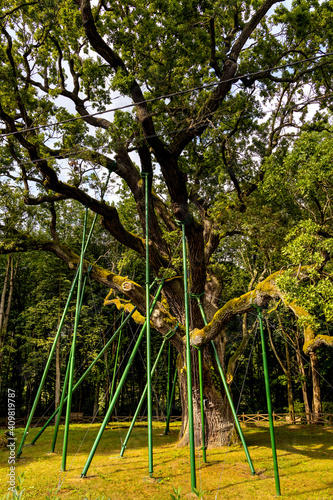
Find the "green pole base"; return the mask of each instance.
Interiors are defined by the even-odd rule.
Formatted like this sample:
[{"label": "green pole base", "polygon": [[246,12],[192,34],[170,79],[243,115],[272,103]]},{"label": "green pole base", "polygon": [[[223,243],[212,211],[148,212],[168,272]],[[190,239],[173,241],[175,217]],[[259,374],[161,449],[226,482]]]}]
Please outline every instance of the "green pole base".
[{"label": "green pole base", "polygon": [[160,483],[161,482],[163,478],[158,478],[154,477],[151,475],[147,476],[149,477],[144,477],[143,480],[144,481],[151,483],[155,483],[156,482]]}]

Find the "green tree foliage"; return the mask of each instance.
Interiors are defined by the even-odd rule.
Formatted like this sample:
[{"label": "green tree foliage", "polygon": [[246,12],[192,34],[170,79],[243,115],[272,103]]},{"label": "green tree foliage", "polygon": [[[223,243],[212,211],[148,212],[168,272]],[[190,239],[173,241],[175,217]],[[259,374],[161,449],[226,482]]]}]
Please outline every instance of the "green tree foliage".
[{"label": "green tree foliage", "polygon": [[[297,0],[290,5],[278,0],[215,2],[172,1],[100,2],[94,6],[89,0],[41,1],[1,5],[1,59],[0,120],[2,125],[1,146],[1,253],[46,250],[61,258],[71,269],[76,268],[82,212],[75,201],[101,216],[101,225],[86,258],[92,264],[91,279],[110,287],[123,299],[130,300],[145,315],[142,262],[145,256],[144,184],[139,172],[151,174],[149,214],[151,276],[169,277],[152,319],[156,331],[163,335],[180,323],[172,342],[179,353],[178,372],[184,374],[184,301],[181,274],[180,230],[177,220],[186,226],[191,293],[201,295],[209,324],[205,327],[195,298],[191,300],[191,342],[203,346],[206,395],[210,403],[207,427],[227,415],[227,409],[214,385],[215,376],[209,341],[215,340],[226,357],[223,363],[231,380],[236,359],[248,342],[253,324],[248,316],[253,302],[265,308],[271,300],[282,301],[299,319],[304,332],[306,353],[332,341],[328,329],[332,318],[331,235],[331,119],[332,13],[330,1]],[[47,306],[43,295],[24,312],[31,336],[35,330],[28,317]],[[100,201],[107,172],[112,172],[105,202]],[[52,320],[39,327],[45,341]],[[57,310],[56,293],[49,303]],[[180,379],[181,395],[186,393],[185,383]],[[233,344],[233,339],[242,342],[240,351]],[[110,260],[110,253],[122,258]],[[245,314],[241,324],[236,317]]]}]

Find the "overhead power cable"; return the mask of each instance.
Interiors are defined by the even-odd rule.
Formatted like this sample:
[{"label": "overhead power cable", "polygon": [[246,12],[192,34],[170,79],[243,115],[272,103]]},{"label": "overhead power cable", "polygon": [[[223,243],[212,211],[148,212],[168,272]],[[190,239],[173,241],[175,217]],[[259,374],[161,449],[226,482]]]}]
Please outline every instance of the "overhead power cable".
[{"label": "overhead power cable", "polygon": [[178,96],[197,91],[216,87],[223,83],[237,82],[239,80],[260,76],[265,77],[265,74],[270,72],[284,69],[289,67],[293,67],[302,63],[316,60],[333,55],[333,51],[325,54],[314,56],[297,61],[274,67],[259,70],[255,72],[235,76],[225,80],[201,85],[190,89],[186,89],[137,102],[138,103],[131,103],[90,114],[83,115],[75,117],[49,124],[41,125],[35,127],[31,127],[16,131],[4,134],[0,134],[0,139],[6,137],[33,131],[49,128],[87,118],[90,118],[108,113],[154,102],[164,99],[169,99]]},{"label": "overhead power cable", "polygon": [[[43,161],[56,160],[67,160],[81,153],[90,154],[92,151],[88,149],[67,149],[51,156],[39,158],[32,160],[18,161],[17,166],[25,165],[33,163],[36,164]],[[193,127],[186,127],[174,130],[164,130],[159,134],[153,134],[146,136],[132,138],[134,144],[141,142],[164,135],[173,135],[191,130],[195,132],[196,128],[201,128],[201,123]],[[299,108],[303,108],[310,104],[314,104],[320,100],[333,96],[333,92],[314,98],[309,99],[303,102],[288,106],[288,111],[299,111]],[[271,108],[270,110],[260,110],[260,114],[263,115],[277,111]],[[125,146],[128,141],[116,141],[114,146]],[[223,118],[231,118],[233,115],[225,115],[224,113]],[[202,119],[207,118],[204,115]],[[79,119],[82,117],[78,117],[74,119]],[[243,114],[243,118],[247,117]],[[103,155],[106,153],[100,153]],[[49,125],[54,126],[55,124]],[[111,160],[108,156],[107,158]],[[0,138],[4,136],[0,136]],[[1,170],[0,175],[1,177]]]}]

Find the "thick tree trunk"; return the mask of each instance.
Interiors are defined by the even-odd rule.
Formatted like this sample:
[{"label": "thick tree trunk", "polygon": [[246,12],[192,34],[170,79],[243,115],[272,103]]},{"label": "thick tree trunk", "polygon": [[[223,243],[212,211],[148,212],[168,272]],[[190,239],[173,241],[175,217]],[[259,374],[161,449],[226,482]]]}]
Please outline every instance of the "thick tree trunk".
[{"label": "thick tree trunk", "polygon": [[[4,283],[1,296],[0,305],[0,393],[2,386],[2,375],[3,353],[3,348],[5,344],[6,340],[6,336],[8,320],[9,316],[14,284],[13,267],[12,256],[10,253],[8,256],[6,269]],[[10,288],[6,311],[5,310],[6,294],[8,286],[10,280]]]},{"label": "thick tree trunk", "polygon": [[3,334],[6,335],[7,331],[9,318],[12,302],[14,287],[15,280],[18,267],[19,260],[17,257],[15,268],[14,265],[14,261],[12,257],[10,265],[10,284],[8,297],[7,302],[6,310],[3,318],[2,329]]},{"label": "thick tree trunk", "polygon": [[318,423],[318,414],[322,413],[321,394],[320,390],[319,369],[318,359],[316,354],[317,353],[313,351],[309,353],[310,357],[312,373],[313,393],[312,405],[313,417],[313,423]]},{"label": "thick tree trunk", "polygon": [[96,416],[98,411],[99,405],[99,399],[100,385],[100,381],[98,381],[95,388],[94,402],[93,411],[93,416]]},{"label": "thick tree trunk", "polygon": [[311,412],[308,397],[306,377],[303,360],[300,349],[298,334],[296,336],[296,353],[297,363],[300,375],[301,375],[301,385],[302,393],[303,397],[304,407],[306,414],[307,423],[310,424],[311,422]]},{"label": "thick tree trunk", "polygon": [[288,401],[288,405],[289,415],[290,419],[293,424],[295,423],[294,406],[294,399],[292,381],[291,367],[289,350],[287,341],[285,340],[286,359],[287,373],[287,385]]},{"label": "thick tree trunk", "polygon": [[6,271],[5,273],[5,277],[2,291],[0,303],[0,333],[2,330],[3,323],[5,312],[5,301],[8,284],[10,277],[10,272],[12,259],[12,255],[8,254]]},{"label": "thick tree trunk", "polygon": [[[233,419],[230,408],[222,388],[222,383],[210,351],[210,346],[203,348],[203,372],[205,423],[205,434],[206,446],[213,447],[227,445],[233,432]],[[189,443],[188,412],[186,359],[184,348],[184,352],[178,356],[177,365],[182,408],[182,426],[181,426],[179,446],[184,446]],[[192,371],[192,384],[193,388],[192,393],[195,447],[202,446],[200,400],[198,362],[197,349],[191,349]]]}]

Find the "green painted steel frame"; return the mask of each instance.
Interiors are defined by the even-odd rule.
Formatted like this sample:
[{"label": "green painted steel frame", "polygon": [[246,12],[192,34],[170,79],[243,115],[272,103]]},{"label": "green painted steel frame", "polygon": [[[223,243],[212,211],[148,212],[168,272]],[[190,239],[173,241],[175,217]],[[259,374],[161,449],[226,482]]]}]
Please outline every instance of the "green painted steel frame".
[{"label": "green painted steel frame", "polygon": [[[63,406],[65,401],[66,389],[68,383],[70,364],[70,360],[72,355],[73,349],[73,344],[72,344],[66,370],[62,393],[59,405],[59,409],[55,426],[53,438],[51,448],[51,453],[53,453],[55,449],[61,418]],[[80,311],[81,311],[86,282],[87,277],[85,276],[83,285],[82,287],[80,305]]]},{"label": "green painted steel frame", "polygon": [[203,384],[202,363],[202,352],[200,348],[198,350],[198,359],[199,375],[199,379],[200,401],[201,419],[202,441],[202,448],[203,462],[207,464],[206,451],[205,430],[204,408],[203,395]]},{"label": "green painted steel frame", "polygon": [[[148,384],[147,382],[143,391],[139,402],[131,423],[131,424],[121,448],[120,456],[123,457],[126,447],[134,426],[140,410],[142,406],[145,396],[146,398],[148,388]],[[157,365],[161,356],[164,346],[168,338],[164,338],[151,371],[151,377],[152,377],[157,367]]]},{"label": "green painted steel frame", "polygon": [[[218,368],[226,395],[232,412],[235,424],[243,446],[250,469],[252,475],[255,475],[255,471],[245,440],[241,427],[239,423],[237,415],[227,383],[218,355],[215,345],[212,340],[211,343],[213,349],[214,355]],[[203,306],[199,297],[197,297],[197,301],[200,309],[201,314],[206,326],[208,324],[207,321]]]},{"label": "green painted steel frame", "polygon": [[[118,329],[116,331],[103,348],[94,360],[81,377],[78,381],[73,388],[73,393],[85,378],[93,367],[101,357],[113,341],[135,312],[138,309],[135,307],[125,319]],[[58,414],[60,408],[60,404],[59,406],[53,413],[32,441],[30,445],[34,445],[38,439],[51,422],[54,417]],[[67,397],[65,397],[63,402],[67,402]]]},{"label": "green painted steel frame", "polygon": [[[81,292],[82,288],[83,266],[84,258],[85,242],[86,228],[87,224],[88,208],[85,209],[85,217],[83,231],[81,253],[80,258],[78,282],[77,293],[76,307],[73,332],[71,353],[70,358],[70,365],[68,381],[68,393],[66,407],[66,417],[64,434],[62,459],[61,468],[62,472],[66,470],[67,451],[69,435],[69,430],[71,407],[74,375],[75,357],[75,350],[78,327],[82,302],[82,297]],[[62,390],[66,390],[65,386]]]},{"label": "green painted steel frame", "polygon": [[[119,382],[104,419],[89,455],[81,474],[81,477],[85,478],[87,473],[96,450],[105,428],[109,420],[123,385],[127,377],[129,371],[132,364],[137,351],[142,340],[146,329],[147,319],[142,328],[138,338],[128,361],[127,365]],[[152,312],[155,306],[163,286],[163,280],[160,284],[149,312]]]},{"label": "green painted steel frame", "polygon": [[[40,398],[41,392],[45,382],[52,359],[64,322],[74,291],[79,275],[79,270],[77,270],[74,278],[60,322],[50,351],[38,390],[35,398],[33,404],[18,450],[17,455],[18,459],[22,453],[22,449],[24,445],[38,402]],[[96,213],[84,248],[84,254],[86,251],[89,243],[98,217]],[[111,172],[109,171],[105,185],[102,194],[102,200],[103,198],[110,178]],[[54,414],[52,418],[56,415]]]},{"label": "green painted steel frame", "polygon": [[264,334],[261,308],[255,305],[254,306],[258,313],[258,317],[260,329],[263,361],[264,373],[266,396],[268,413],[269,417],[269,423],[271,444],[272,450],[274,470],[275,481],[276,495],[281,497],[280,483],[278,465],[276,447],[273,416],[272,409],[270,388],[269,379],[269,375],[265,342]]},{"label": "green painted steel frame", "polygon": [[169,430],[169,425],[171,413],[172,403],[173,398],[175,389],[175,386],[177,378],[177,369],[175,369],[171,393],[169,404],[167,410],[167,416],[166,425],[164,433],[166,436]]},{"label": "green painted steel frame", "polygon": [[[171,384],[171,343],[169,343],[168,346],[168,363],[167,382],[167,395],[166,399],[167,413],[167,417],[168,417],[169,416],[170,396],[171,390],[170,392]],[[169,419],[167,418],[166,424],[165,430],[164,433],[166,436],[169,431]]]},{"label": "green painted steel frame", "polygon": [[185,222],[181,221],[180,223],[182,227],[182,239],[183,261],[184,294],[185,308],[186,345],[186,358],[187,380],[188,406],[188,422],[189,432],[190,454],[191,478],[191,488],[193,492],[196,487],[195,451],[194,433],[193,414],[192,385],[191,362],[189,319],[189,299],[187,273],[187,254],[186,245],[185,226]]},{"label": "green painted steel frame", "polygon": [[149,476],[153,477],[153,443],[152,420],[152,397],[151,368],[151,342],[150,319],[150,304],[149,281],[150,270],[149,261],[149,178],[152,177],[152,173],[142,172],[141,174],[144,179],[145,189],[145,218],[146,240],[146,308],[146,361],[147,383],[147,405],[148,427],[148,466]]},{"label": "green painted steel frame", "polygon": [[77,280],[78,274],[76,274],[71,287],[65,307],[52,345],[46,365],[43,374],[32,408],[18,449],[17,456],[18,458],[22,453],[22,449],[26,438],[39,400],[41,393],[53,356],[65,319],[67,313]]},{"label": "green painted steel frame", "polygon": [[[113,376],[111,385],[110,394],[110,398],[111,400],[113,396],[114,384],[115,386],[116,375],[118,360],[122,332],[122,330],[121,329],[119,335],[118,340],[116,354],[115,359],[113,372]],[[124,319],[124,312],[123,310],[121,323],[123,323]]]}]

